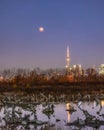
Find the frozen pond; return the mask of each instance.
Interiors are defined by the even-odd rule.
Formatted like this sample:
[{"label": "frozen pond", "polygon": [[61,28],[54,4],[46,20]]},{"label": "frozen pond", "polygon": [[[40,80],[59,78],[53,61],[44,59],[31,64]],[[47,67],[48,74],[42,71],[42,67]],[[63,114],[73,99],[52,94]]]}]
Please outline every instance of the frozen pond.
[{"label": "frozen pond", "polygon": [[17,104],[18,103],[12,102],[7,102],[4,104],[0,106],[0,130],[14,130],[12,129],[19,130],[56,130],[54,129],[61,130],[93,130],[97,129],[102,130],[104,129],[104,100],[97,100],[95,101],[80,101],[76,102],[58,103],[45,103],[45,102],[40,104],[36,103],[21,102]]}]

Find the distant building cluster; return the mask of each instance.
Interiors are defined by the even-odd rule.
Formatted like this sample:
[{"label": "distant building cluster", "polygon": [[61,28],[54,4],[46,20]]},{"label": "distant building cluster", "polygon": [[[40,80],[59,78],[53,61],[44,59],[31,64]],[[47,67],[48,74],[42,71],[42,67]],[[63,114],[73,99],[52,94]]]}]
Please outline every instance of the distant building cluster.
[{"label": "distant building cluster", "polygon": [[70,63],[70,59],[71,61],[69,51],[69,46],[67,46],[66,59],[66,68],[67,74],[71,76],[72,77],[73,76],[77,77],[82,76],[95,75],[95,74],[101,76],[103,76],[104,74],[104,64],[101,64],[98,70],[93,67],[91,68],[89,68],[86,70],[83,69],[81,64],[77,64],[72,66],[71,68]]},{"label": "distant building cluster", "polygon": [[62,69],[52,69],[44,70],[40,70],[40,68],[37,68],[31,71],[26,70],[22,69],[12,70],[14,71],[10,70],[5,70],[2,72],[0,72],[0,82],[5,81],[14,81],[15,79],[19,79],[21,76],[21,79],[26,78],[24,79],[29,79],[29,77],[31,77],[30,79],[35,79],[36,81],[39,80],[45,80],[47,81],[51,79],[52,80],[56,81],[60,79],[62,81],[66,80],[67,79],[69,80],[67,81],[79,80],[83,80],[83,79],[87,80],[88,78],[90,79],[94,79],[95,81],[96,77],[99,78],[104,79],[104,64],[102,64],[98,67],[100,68],[91,67],[86,69],[83,68],[81,64],[77,64],[70,66],[70,62],[71,60],[69,50],[69,46],[67,46],[66,55],[66,67]]}]

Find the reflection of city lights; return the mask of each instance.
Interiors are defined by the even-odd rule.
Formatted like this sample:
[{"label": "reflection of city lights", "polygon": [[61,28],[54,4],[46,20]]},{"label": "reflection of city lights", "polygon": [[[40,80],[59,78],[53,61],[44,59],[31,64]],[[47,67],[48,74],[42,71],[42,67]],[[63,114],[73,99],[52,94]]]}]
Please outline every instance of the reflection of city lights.
[{"label": "reflection of city lights", "polygon": [[104,100],[101,101],[101,105],[103,108],[104,104]]},{"label": "reflection of city lights", "polygon": [[66,110],[69,110],[70,108],[70,103],[67,103],[66,106]]},{"label": "reflection of city lights", "polygon": [[[71,112],[67,111],[68,119],[68,123],[70,123],[70,113]],[[69,110],[70,108],[70,103],[67,103],[66,106],[66,110]]]},{"label": "reflection of city lights", "polygon": [[70,123],[70,112],[67,112],[68,116],[68,123]]}]

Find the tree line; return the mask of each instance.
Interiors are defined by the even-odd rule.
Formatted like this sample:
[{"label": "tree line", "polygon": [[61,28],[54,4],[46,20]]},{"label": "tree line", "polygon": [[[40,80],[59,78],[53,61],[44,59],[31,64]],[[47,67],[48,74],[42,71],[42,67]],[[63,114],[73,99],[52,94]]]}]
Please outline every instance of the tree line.
[{"label": "tree line", "polygon": [[57,84],[55,85],[60,84],[65,84],[83,82],[92,82],[94,83],[99,82],[103,82],[104,80],[104,75],[98,75],[97,71],[96,71],[93,69],[89,68],[86,70],[86,74],[82,73],[81,75],[76,75],[76,74],[74,71],[73,74],[70,70],[70,72],[68,72],[65,70],[61,70],[51,69],[44,71],[42,71],[38,68],[36,69],[31,70],[27,69],[10,69],[4,70],[0,72],[1,78],[0,82],[0,86],[5,86],[5,85],[14,87],[15,88],[19,86],[23,87],[27,87],[27,88],[31,87],[35,85],[42,85]]}]

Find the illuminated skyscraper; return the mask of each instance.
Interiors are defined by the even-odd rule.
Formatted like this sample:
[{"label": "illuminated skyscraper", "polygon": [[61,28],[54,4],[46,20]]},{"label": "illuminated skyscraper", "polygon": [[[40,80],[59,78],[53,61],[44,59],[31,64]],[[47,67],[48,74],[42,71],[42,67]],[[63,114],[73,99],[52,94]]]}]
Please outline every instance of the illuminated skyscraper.
[{"label": "illuminated skyscraper", "polygon": [[70,69],[70,59],[69,50],[69,46],[67,46],[67,50],[66,59],[66,69]]},{"label": "illuminated skyscraper", "polygon": [[99,70],[99,75],[104,75],[104,64],[101,64]]}]

